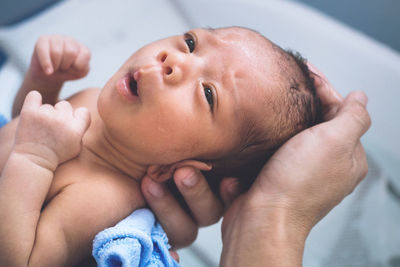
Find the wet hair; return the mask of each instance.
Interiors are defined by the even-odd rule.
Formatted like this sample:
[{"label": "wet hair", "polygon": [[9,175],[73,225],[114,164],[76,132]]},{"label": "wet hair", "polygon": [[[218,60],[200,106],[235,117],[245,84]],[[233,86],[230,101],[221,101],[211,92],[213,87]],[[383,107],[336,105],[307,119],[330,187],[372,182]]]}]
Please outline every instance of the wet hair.
[{"label": "wet hair", "polygon": [[243,191],[248,190],[261,170],[264,165],[276,150],[289,139],[301,131],[314,125],[322,121],[321,103],[317,95],[312,74],[308,68],[306,59],[301,56],[300,53],[289,50],[284,50],[267,39],[262,36],[272,45],[277,57],[276,62],[279,67],[282,86],[283,97],[276,101],[276,103],[267,102],[266,105],[274,105],[273,109],[278,117],[272,129],[264,126],[251,123],[245,126],[246,131],[243,135],[244,142],[243,147],[239,152],[224,158],[214,161],[212,170],[204,173],[213,191],[218,195],[220,182],[223,177],[235,177],[239,178],[240,186]]}]

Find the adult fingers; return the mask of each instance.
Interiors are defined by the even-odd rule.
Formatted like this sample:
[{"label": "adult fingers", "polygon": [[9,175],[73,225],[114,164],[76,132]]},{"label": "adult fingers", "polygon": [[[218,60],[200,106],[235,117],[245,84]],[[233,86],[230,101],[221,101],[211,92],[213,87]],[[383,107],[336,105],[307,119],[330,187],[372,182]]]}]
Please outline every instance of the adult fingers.
[{"label": "adult fingers", "polygon": [[187,213],[183,209],[171,193],[167,189],[165,185],[157,183],[147,176],[145,176],[142,180],[141,186],[142,192],[148,204],[155,214],[163,227],[169,239],[172,246],[177,248],[186,246],[192,243],[197,236],[198,227]]},{"label": "adult fingers", "polygon": [[232,177],[226,177],[221,181],[220,188],[220,192],[221,198],[224,202],[225,210],[229,208],[233,201],[239,196],[241,191],[239,179]]},{"label": "adult fingers", "polygon": [[205,178],[199,171],[190,167],[183,167],[176,170],[174,174],[174,180],[180,192],[183,196],[191,211],[192,215],[199,226],[207,226],[217,222],[221,218],[223,211],[223,206],[221,202],[212,191]]},{"label": "adult fingers", "polygon": [[324,116],[325,120],[331,119],[336,113],[338,109],[343,101],[343,97],[336,91],[324,75],[323,73],[322,73],[309,62],[307,64],[311,72],[311,75],[314,80],[314,83],[316,88],[316,92],[321,102],[323,109]]},{"label": "adult fingers", "polygon": [[330,96],[329,99],[335,99],[339,101],[343,100],[343,98],[333,87],[325,75],[320,71],[312,64],[310,62],[306,62],[308,67],[311,72],[311,74],[314,79],[315,85],[318,88],[324,89],[321,91],[325,91],[328,92]]},{"label": "adult fingers", "polygon": [[[367,101],[367,97],[362,91],[356,91],[349,94],[344,101],[343,105],[338,112],[337,116],[331,121],[331,127],[339,131],[343,134],[346,139],[344,140],[350,140],[357,144],[360,138],[369,128],[371,124],[371,120],[366,108]],[[343,138],[343,135],[338,137]]]},{"label": "adult fingers", "polygon": [[174,259],[176,261],[179,263],[180,259],[178,253],[174,250],[170,250],[170,252],[169,250],[170,254]]}]

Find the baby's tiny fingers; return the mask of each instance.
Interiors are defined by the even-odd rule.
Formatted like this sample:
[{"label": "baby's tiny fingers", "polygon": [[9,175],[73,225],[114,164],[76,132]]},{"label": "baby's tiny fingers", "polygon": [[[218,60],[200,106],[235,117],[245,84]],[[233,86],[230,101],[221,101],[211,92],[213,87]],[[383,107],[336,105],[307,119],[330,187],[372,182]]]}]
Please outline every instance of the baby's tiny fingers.
[{"label": "baby's tiny fingers", "polygon": [[89,70],[89,63],[91,56],[90,49],[83,45],[82,44],[79,48],[79,53],[74,62],[73,65],[74,68],[79,71],[84,71],[86,74]]},{"label": "baby's tiny fingers", "polygon": [[72,38],[67,38],[64,40],[63,51],[63,56],[60,68],[62,70],[67,70],[71,67],[78,55],[79,51],[79,46],[77,42]]},{"label": "baby's tiny fingers", "polygon": [[35,46],[36,55],[37,55],[39,63],[45,73],[48,75],[53,74],[54,70],[51,59],[50,52],[50,42],[48,37],[46,36],[40,36]]},{"label": "baby's tiny fingers", "polygon": [[36,91],[32,91],[28,93],[24,101],[23,107],[22,108],[21,113],[28,110],[34,110],[39,108],[42,104],[42,97],[40,93]]},{"label": "baby's tiny fingers", "polygon": [[56,110],[70,113],[71,115],[72,111],[72,108],[69,102],[68,102],[64,100],[59,102],[53,107],[56,109]]},{"label": "baby's tiny fingers", "polygon": [[51,60],[53,64],[54,71],[57,71],[60,67],[63,56],[63,49],[64,43],[62,38],[58,36],[55,37],[50,39],[50,50]]},{"label": "baby's tiny fingers", "polygon": [[39,111],[40,109],[40,112],[39,114],[45,115],[44,114],[50,115],[48,114],[53,114],[54,110],[55,110],[54,106],[53,106],[49,104],[44,104],[40,106]]},{"label": "baby's tiny fingers", "polygon": [[90,124],[91,120],[90,114],[87,108],[83,107],[79,107],[81,108],[77,108],[74,112],[74,116],[78,121],[80,129],[84,132],[87,130]]}]

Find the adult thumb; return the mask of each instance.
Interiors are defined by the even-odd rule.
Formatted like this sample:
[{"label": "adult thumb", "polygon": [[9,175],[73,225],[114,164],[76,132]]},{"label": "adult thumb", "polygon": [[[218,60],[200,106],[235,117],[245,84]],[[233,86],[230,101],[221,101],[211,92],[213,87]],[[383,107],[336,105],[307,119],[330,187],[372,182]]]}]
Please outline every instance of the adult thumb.
[{"label": "adult thumb", "polygon": [[334,129],[340,129],[340,132],[348,138],[354,141],[358,141],[363,134],[368,130],[371,124],[371,119],[366,107],[368,100],[367,96],[363,92],[359,91],[354,91],[349,94],[345,99],[336,116],[332,121]]}]

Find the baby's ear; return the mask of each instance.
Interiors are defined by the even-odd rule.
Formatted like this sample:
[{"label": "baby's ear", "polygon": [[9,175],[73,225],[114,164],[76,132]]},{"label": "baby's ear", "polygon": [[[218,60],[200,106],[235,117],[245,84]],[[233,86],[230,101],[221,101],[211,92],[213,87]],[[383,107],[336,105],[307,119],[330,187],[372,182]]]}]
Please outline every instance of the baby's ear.
[{"label": "baby's ear", "polygon": [[148,167],[147,173],[151,178],[157,181],[164,181],[170,179],[173,175],[176,169],[183,167],[191,167],[204,171],[208,171],[212,169],[212,164],[207,162],[203,162],[198,160],[185,160],[169,165],[152,165]]}]

